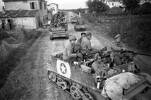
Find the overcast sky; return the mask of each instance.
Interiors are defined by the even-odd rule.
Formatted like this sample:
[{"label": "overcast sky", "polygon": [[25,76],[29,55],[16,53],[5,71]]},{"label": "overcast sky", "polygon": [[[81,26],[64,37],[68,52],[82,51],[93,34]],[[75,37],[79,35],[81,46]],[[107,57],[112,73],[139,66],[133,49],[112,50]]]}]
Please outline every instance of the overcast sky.
[{"label": "overcast sky", "polygon": [[49,2],[47,3],[55,3],[59,4],[59,9],[69,9],[82,8],[86,8],[87,6],[86,5],[86,1],[88,0],[45,0]]},{"label": "overcast sky", "polygon": [[0,0],[0,6],[4,5],[5,4],[1,1],[3,0]]}]

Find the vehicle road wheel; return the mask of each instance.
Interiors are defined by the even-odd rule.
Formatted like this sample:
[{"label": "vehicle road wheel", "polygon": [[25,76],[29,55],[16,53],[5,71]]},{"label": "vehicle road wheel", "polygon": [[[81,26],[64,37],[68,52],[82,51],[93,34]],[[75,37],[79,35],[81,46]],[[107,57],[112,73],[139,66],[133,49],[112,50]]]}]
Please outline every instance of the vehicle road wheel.
[{"label": "vehicle road wheel", "polygon": [[74,99],[77,100],[81,99],[83,97],[79,94],[81,93],[77,90],[73,91],[72,90],[71,94]]},{"label": "vehicle road wheel", "polygon": [[54,37],[50,36],[50,40],[53,40],[53,38]]},{"label": "vehicle road wheel", "polygon": [[64,90],[68,88],[67,82],[60,78],[57,79],[57,84],[60,88]]},{"label": "vehicle road wheel", "polygon": [[85,93],[85,95],[88,99],[89,100],[94,100],[90,93]]},{"label": "vehicle road wheel", "polygon": [[77,90],[78,88],[72,85],[70,88],[70,92],[73,92]]}]

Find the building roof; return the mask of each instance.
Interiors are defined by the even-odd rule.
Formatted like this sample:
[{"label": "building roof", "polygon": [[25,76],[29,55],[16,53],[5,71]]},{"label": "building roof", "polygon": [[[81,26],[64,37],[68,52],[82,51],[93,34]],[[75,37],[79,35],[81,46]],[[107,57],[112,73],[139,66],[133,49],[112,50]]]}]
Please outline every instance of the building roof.
[{"label": "building roof", "polygon": [[58,4],[56,3],[52,3],[48,4],[48,6],[51,5],[57,5],[58,7]]},{"label": "building roof", "polygon": [[[3,2],[12,2],[21,1],[25,2],[28,1],[32,1],[30,0],[3,0]],[[39,1],[45,1],[43,0],[36,0]]]},{"label": "building roof", "polygon": [[102,1],[109,2],[122,2],[124,0],[104,0]]},{"label": "building roof", "polygon": [[3,2],[8,2],[19,1],[29,1],[27,0],[3,0]]},{"label": "building roof", "polygon": [[38,11],[39,10],[8,10],[10,11],[5,11],[5,13],[0,12],[0,18],[10,18],[23,17],[32,17],[36,16],[36,15]]}]

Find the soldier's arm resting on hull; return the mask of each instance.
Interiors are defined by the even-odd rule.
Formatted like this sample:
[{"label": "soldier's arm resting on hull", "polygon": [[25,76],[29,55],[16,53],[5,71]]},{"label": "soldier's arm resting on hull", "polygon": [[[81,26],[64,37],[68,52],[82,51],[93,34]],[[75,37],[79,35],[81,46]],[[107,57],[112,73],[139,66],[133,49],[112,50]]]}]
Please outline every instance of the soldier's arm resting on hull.
[{"label": "soldier's arm resting on hull", "polygon": [[92,49],[91,44],[90,40],[89,42],[88,40],[87,45],[88,50],[91,50]]},{"label": "soldier's arm resting on hull", "polygon": [[91,43],[87,38],[83,38],[82,43],[81,41],[81,45],[82,49],[91,50],[91,48],[92,50]]},{"label": "soldier's arm resting on hull", "polygon": [[76,53],[72,53],[72,49],[68,49],[70,50],[67,50],[67,52],[69,59],[73,57],[77,57],[77,54]]},{"label": "soldier's arm resting on hull", "polygon": [[72,48],[68,47],[66,48],[65,49],[65,50],[63,54],[63,59],[65,60],[69,60],[71,58],[77,57],[77,54],[76,53],[72,53]]}]

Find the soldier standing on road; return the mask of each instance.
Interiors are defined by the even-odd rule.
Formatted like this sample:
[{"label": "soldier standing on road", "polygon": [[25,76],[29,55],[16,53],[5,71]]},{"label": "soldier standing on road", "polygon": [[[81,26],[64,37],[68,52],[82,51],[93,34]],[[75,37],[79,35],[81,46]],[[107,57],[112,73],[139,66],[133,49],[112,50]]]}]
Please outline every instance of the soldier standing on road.
[{"label": "soldier standing on road", "polygon": [[70,36],[69,38],[69,42],[65,48],[64,52],[63,53],[63,60],[71,61],[76,59],[77,57],[81,57],[82,56],[81,53],[75,53],[74,50],[75,45],[76,41],[76,37],[74,36]]}]

